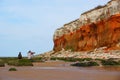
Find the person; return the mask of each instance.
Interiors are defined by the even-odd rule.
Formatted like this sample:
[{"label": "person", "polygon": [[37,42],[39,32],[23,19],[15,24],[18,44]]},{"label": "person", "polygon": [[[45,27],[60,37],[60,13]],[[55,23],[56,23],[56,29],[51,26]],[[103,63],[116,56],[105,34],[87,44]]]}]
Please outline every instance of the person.
[{"label": "person", "polygon": [[28,55],[28,59],[32,59],[32,58],[35,53],[36,52],[33,52],[29,50],[27,54]]},{"label": "person", "polygon": [[21,52],[19,52],[18,57],[18,59],[22,59],[22,55]]}]

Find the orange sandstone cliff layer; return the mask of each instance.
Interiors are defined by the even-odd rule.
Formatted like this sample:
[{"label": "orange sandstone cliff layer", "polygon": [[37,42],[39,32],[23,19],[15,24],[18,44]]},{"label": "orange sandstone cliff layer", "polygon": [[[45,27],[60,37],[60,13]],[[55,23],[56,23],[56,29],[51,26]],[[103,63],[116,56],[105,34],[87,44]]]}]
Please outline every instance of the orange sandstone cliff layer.
[{"label": "orange sandstone cliff layer", "polygon": [[54,40],[54,50],[57,51],[62,49],[63,47],[65,50],[70,49],[74,51],[82,51],[91,50],[99,47],[103,47],[106,46],[108,48],[116,47],[115,49],[118,49],[119,48],[119,44],[118,47],[117,45],[120,41],[120,14],[117,14],[112,16],[106,20],[102,20],[95,23],[90,23],[92,24],[85,25],[79,28],[79,29],[72,33],[65,34],[57,39]]},{"label": "orange sandstone cliff layer", "polygon": [[98,8],[96,8],[90,11],[83,14],[82,14],[80,18],[68,24],[66,24],[61,28],[56,31],[54,35],[54,49],[55,51],[59,51],[63,49],[67,50],[69,49],[73,51],[87,51],[92,50],[96,48],[102,47],[106,47],[106,49],[120,49],[120,1],[118,0],[111,0],[108,4],[102,7]]}]

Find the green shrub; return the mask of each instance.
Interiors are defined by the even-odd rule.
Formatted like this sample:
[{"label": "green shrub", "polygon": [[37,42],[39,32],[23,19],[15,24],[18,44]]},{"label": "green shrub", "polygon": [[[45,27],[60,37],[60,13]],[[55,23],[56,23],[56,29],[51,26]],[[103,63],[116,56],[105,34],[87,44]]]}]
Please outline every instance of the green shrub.
[{"label": "green shrub", "polygon": [[43,58],[41,57],[35,57],[30,60],[33,62],[43,62]]},{"label": "green shrub", "polygon": [[19,59],[16,57],[6,57],[4,58],[0,58],[2,59],[4,63],[8,63],[10,61],[15,61]]},{"label": "green shrub", "polygon": [[83,58],[83,61],[90,61],[94,59],[91,58]]},{"label": "green shrub", "polygon": [[10,68],[9,71],[17,71],[17,69],[15,68]]},{"label": "green shrub", "polygon": [[0,67],[4,67],[5,66],[4,62],[0,62]]},{"label": "green shrub", "polygon": [[57,58],[53,57],[51,58],[49,59],[51,60],[57,60]]},{"label": "green shrub", "polygon": [[16,65],[17,66],[33,66],[32,62],[30,60],[26,59],[21,59],[20,61],[19,59]]},{"label": "green shrub", "polygon": [[103,61],[103,59],[100,59],[98,58],[94,60],[100,61]]},{"label": "green shrub", "polygon": [[103,60],[101,61],[102,65],[120,65],[120,61],[108,60]]},{"label": "green shrub", "polygon": [[91,61],[87,64],[90,66],[99,66],[99,64],[97,62]]},{"label": "green shrub", "polygon": [[4,66],[4,63],[7,63],[8,65],[17,66],[33,66],[32,61],[27,59],[27,58],[18,59],[17,57],[7,57],[3,58],[0,58],[0,66]]},{"label": "green shrub", "polygon": [[8,61],[8,65],[19,66],[33,66],[32,62],[30,61],[32,60],[24,59],[20,59],[16,60],[12,60]]},{"label": "green shrub", "polygon": [[56,58],[58,57],[52,57],[51,60],[62,60],[68,62],[73,62],[80,61],[78,62],[86,61],[90,61],[94,59],[90,58],[76,58],[68,57],[64,58],[62,57]]},{"label": "green shrub", "polygon": [[0,67],[4,67],[5,65],[3,60],[1,58],[0,60]]},{"label": "green shrub", "polygon": [[94,66],[98,66],[100,65],[96,62],[92,61],[88,62],[81,62],[73,64],[70,65],[74,66],[85,67]]},{"label": "green shrub", "polygon": [[17,62],[19,61],[17,60],[11,60],[7,61],[7,64],[10,65],[16,66]]},{"label": "green shrub", "polygon": [[68,62],[74,62],[76,60],[73,58],[68,58],[70,57],[66,58],[57,58],[58,60],[62,60]]},{"label": "green shrub", "polygon": [[65,57],[52,57],[51,60],[62,60],[68,62],[73,62],[80,61],[78,62],[86,61],[90,61],[94,59],[90,58],[77,58],[67,57],[63,58]]}]

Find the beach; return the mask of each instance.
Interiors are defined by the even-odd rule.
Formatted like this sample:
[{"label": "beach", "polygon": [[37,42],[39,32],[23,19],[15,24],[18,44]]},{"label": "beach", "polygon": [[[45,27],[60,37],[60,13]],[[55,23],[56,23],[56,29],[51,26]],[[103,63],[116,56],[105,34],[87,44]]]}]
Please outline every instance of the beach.
[{"label": "beach", "polygon": [[[24,65],[24,67],[20,67],[10,66],[0,67],[0,80],[120,80],[120,67],[74,67],[70,66],[71,62],[55,61],[49,61],[47,62],[40,62],[34,63],[34,66],[25,67]],[[8,71],[10,67],[14,67],[18,70],[16,71]]]}]

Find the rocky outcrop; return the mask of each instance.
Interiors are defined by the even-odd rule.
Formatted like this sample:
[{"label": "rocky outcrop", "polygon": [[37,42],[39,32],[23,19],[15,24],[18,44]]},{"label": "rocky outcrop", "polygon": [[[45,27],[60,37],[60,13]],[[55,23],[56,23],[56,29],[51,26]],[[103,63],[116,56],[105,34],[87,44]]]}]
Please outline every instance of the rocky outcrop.
[{"label": "rocky outcrop", "polygon": [[57,29],[54,35],[54,49],[55,51],[59,51],[63,49],[67,50],[70,49],[72,51],[83,51],[94,50],[96,48],[102,47],[106,46],[106,49],[120,49],[120,16],[120,0],[111,0],[111,1],[107,3],[107,4],[103,6],[99,6],[94,9],[91,10],[82,14],[81,15],[79,19],[76,19],[76,20],[64,25],[62,28]]},{"label": "rocky outcrop", "polygon": [[41,57],[47,60],[50,60],[50,58],[58,58],[56,57],[61,58],[85,58],[100,59],[112,59],[110,58],[115,59],[119,59],[120,61],[120,50],[105,50],[106,47],[99,47],[101,48],[96,48],[92,51],[87,51],[73,52],[71,50],[67,50],[67,51],[63,49],[60,51],[54,52],[56,51],[50,51],[43,54],[37,55],[37,57]]}]

